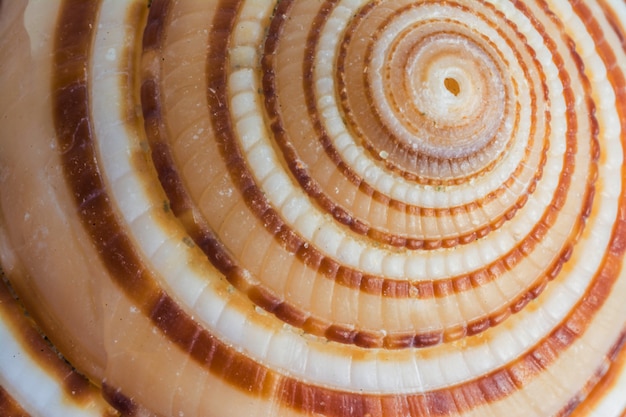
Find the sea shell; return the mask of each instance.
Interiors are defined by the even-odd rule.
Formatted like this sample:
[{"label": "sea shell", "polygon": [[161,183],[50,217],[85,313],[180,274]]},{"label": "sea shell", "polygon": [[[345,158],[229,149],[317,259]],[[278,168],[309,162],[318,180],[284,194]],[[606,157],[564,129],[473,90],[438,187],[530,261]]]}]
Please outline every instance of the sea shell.
[{"label": "sea shell", "polygon": [[626,412],[626,275],[623,265],[626,237],[625,147],[626,143],[626,5],[622,1],[392,0],[9,0],[0,2],[0,257],[4,278],[0,291],[0,414],[46,416],[137,415],[182,416],[623,416]]}]

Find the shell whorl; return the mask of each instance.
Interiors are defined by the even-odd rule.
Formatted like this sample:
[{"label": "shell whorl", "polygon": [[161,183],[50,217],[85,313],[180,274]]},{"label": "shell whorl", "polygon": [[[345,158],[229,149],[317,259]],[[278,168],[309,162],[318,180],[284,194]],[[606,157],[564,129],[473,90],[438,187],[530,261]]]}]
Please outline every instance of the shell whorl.
[{"label": "shell whorl", "polygon": [[[0,355],[0,410],[35,415],[308,415],[345,416],[624,415],[625,360],[626,278],[622,270],[626,239],[626,193],[623,182],[626,117],[626,6],[616,1],[395,1],[337,0],[101,1],[51,0],[43,4],[28,1],[0,2],[0,150],[0,259],[7,283],[0,292],[0,335],[8,347]],[[52,394],[37,397],[28,387],[34,380]]]}]

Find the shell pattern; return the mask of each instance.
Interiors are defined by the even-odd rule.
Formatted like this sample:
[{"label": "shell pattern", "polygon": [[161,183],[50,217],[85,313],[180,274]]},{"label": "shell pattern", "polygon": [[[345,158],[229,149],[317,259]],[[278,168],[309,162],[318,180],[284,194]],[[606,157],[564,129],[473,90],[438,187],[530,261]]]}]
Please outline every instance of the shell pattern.
[{"label": "shell pattern", "polygon": [[17,416],[508,416],[626,416],[626,273],[623,269],[626,246],[626,3],[617,0],[6,0],[0,2],[0,257],[4,280],[0,290],[0,415]]}]

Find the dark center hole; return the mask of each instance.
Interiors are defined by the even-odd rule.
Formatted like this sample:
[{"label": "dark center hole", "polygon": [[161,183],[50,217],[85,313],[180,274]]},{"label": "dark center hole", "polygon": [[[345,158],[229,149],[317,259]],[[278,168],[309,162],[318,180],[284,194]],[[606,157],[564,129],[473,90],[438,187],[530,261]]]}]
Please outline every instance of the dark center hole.
[{"label": "dark center hole", "polygon": [[448,77],[444,79],[444,85],[449,92],[456,96],[460,93],[460,88],[459,84],[457,80],[453,78]]}]

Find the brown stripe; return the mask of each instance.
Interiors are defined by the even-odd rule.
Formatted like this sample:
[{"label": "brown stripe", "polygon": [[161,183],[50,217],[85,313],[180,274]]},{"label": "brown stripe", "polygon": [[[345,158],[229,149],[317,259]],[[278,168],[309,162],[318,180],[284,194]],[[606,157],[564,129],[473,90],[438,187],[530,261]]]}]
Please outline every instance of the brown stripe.
[{"label": "brown stripe", "polygon": [[[423,249],[436,249],[442,246],[446,247],[473,241],[477,236],[482,237],[501,226],[505,220],[510,220],[518,209],[524,206],[527,200],[527,195],[522,195],[516,203],[501,216],[495,219],[486,226],[481,226],[472,232],[451,240],[425,240],[421,242],[411,239],[407,239],[407,246],[416,245]],[[450,210],[459,210],[469,212],[485,205],[502,195],[515,181],[515,179],[523,169],[521,165],[506,182],[497,190],[481,200],[473,202],[469,205],[442,209],[427,209],[410,206],[406,207],[407,211],[417,211],[422,216],[448,217]],[[542,168],[540,167],[528,187],[528,192],[532,193],[542,174]],[[371,190],[367,192],[374,196],[377,192],[370,186],[364,184],[358,176],[345,175],[350,178],[356,177],[359,182],[354,184],[361,188],[366,187]],[[309,97],[308,101],[310,106],[314,106],[316,100],[311,90],[310,83],[304,83],[310,87],[306,88]],[[543,139],[546,144],[543,148],[542,153],[541,166],[544,164],[547,150],[547,139],[548,131]],[[321,136],[327,137],[318,119],[316,119],[316,127],[319,131]],[[333,151],[332,160],[339,164],[343,164],[338,154]],[[362,11],[353,21],[353,26],[358,24],[358,19],[362,18],[366,13]],[[319,36],[320,28],[312,28],[311,33],[313,37]],[[316,39],[309,43],[313,45],[307,55],[313,56]],[[305,72],[312,74],[312,62],[305,67]],[[389,200],[389,205],[397,205],[402,203]],[[390,131],[385,130],[385,136],[394,136]],[[419,7],[414,4],[408,4],[405,8]],[[343,109],[349,119],[350,114],[349,109]],[[497,15],[502,15],[498,11],[491,10]],[[372,104],[373,98],[368,95],[368,99]],[[339,57],[345,60],[345,53]],[[375,113],[369,117],[378,118]],[[544,95],[546,88],[545,83],[543,83]],[[327,146],[332,147],[329,139]],[[454,4],[458,7],[464,9],[461,5]],[[355,129],[357,122],[352,122]],[[547,121],[549,121],[549,114],[547,113]],[[378,149],[373,152],[378,155]],[[341,73],[339,78],[344,79]],[[381,126],[384,122],[378,121]],[[346,31],[350,34],[350,28]],[[533,97],[533,108],[535,107]],[[512,25],[508,20],[507,24]]]},{"label": "brown stripe", "polygon": [[163,30],[166,23],[166,20],[169,15],[170,2],[162,0],[151,0],[149,7],[150,9],[147,22],[144,29],[142,46],[144,50],[149,49],[153,49],[162,43]]},{"label": "brown stripe", "polygon": [[[439,185],[449,185],[466,183],[469,179],[474,178],[484,173],[498,162],[503,153],[507,150],[510,143],[501,151],[501,155],[480,171],[470,174],[464,174],[459,178],[447,179],[433,178],[417,174],[411,171],[409,167],[402,168],[391,162],[392,154],[385,162],[387,168],[403,176],[408,180],[422,184]],[[393,153],[403,153],[412,156],[411,165],[428,165],[435,163],[439,165],[444,162],[435,157],[420,154],[394,135],[377,113],[373,111],[367,116],[377,121],[378,127],[391,144],[385,146],[393,151]],[[374,158],[380,160],[380,150],[373,144],[368,136],[379,136],[364,134],[345,100],[342,100],[344,113],[347,117],[349,126],[358,134],[363,146],[369,151]],[[509,23],[500,12],[494,9],[492,5],[483,3],[471,10],[460,4],[456,3],[444,2],[446,6],[454,7],[477,15],[483,20],[488,20],[486,16],[477,11],[479,7],[487,8],[496,16],[509,25]],[[351,35],[354,30],[373,8],[364,7],[351,21],[346,33],[345,42],[342,43],[342,48],[346,47]],[[346,86],[347,80],[339,70],[345,66],[346,50],[342,49],[344,53],[339,55],[338,74],[340,91],[348,91]],[[376,39],[394,17],[394,15],[390,15],[370,37]],[[365,63],[367,66],[371,61],[373,43],[368,41]],[[374,108],[375,100],[369,89],[365,88],[366,94],[366,99],[372,109]],[[398,14],[415,7],[420,7],[421,4],[413,3],[394,11]],[[440,18],[435,21],[453,23],[458,27],[467,27],[461,22]],[[463,162],[467,157],[462,158],[449,158],[457,165]],[[361,85],[368,86],[368,75],[364,72]],[[493,28],[500,33],[500,24],[494,24]],[[485,43],[490,44],[489,38],[481,37]],[[494,138],[486,146],[492,146]],[[420,24],[427,24],[427,22],[420,22]],[[389,98],[394,102],[393,96]],[[410,123],[408,117],[406,122]],[[497,51],[497,47],[492,49]]]},{"label": "brown stripe", "polygon": [[156,417],[162,414],[157,414],[137,403],[132,399],[122,393],[121,389],[113,387],[105,382],[102,384],[101,395],[113,408],[119,412],[121,417]]},{"label": "brown stripe", "polygon": [[[341,43],[342,52],[339,56],[337,75],[339,82],[338,90],[345,96],[347,89],[347,83],[346,74],[340,70],[346,67],[345,61],[347,52],[346,48],[350,41],[356,28],[367,15],[372,7],[365,6],[351,21],[345,35],[345,41]],[[465,175],[461,178],[446,180],[434,178],[426,178],[411,174],[398,167],[388,159],[384,162],[387,168],[412,181],[425,184],[438,185],[448,185],[466,183],[468,179],[476,177],[486,170],[469,175]],[[348,123],[355,132],[359,132],[359,136],[365,147],[372,153],[372,157],[380,160],[379,151],[373,144],[369,142],[369,138],[358,129],[358,123],[354,120],[354,116],[345,100],[342,100],[344,113],[347,117]],[[388,129],[377,113],[373,112],[369,117],[377,120],[379,126],[385,137],[391,138],[393,145],[389,145],[390,149],[397,145],[405,153],[412,154],[417,152],[409,148]],[[511,25],[500,12],[496,10],[489,4],[481,4],[509,25]],[[458,27],[467,27],[461,22],[439,18],[436,22],[448,22],[453,23]],[[389,16],[385,22],[381,23],[377,33],[372,35],[374,39],[394,16]],[[459,4],[446,2],[446,4],[469,12],[470,10]],[[399,12],[420,6],[417,4],[410,4],[403,7]],[[424,156],[415,156],[411,161],[412,166],[418,158],[437,159]],[[487,21],[487,16],[479,14],[475,8],[470,11]],[[488,38],[477,34],[485,44],[492,44]],[[372,52],[372,43],[368,42],[368,57]],[[367,99],[370,103],[374,103],[373,97],[368,94]],[[362,84],[367,85],[367,77],[364,73]],[[499,160],[491,161],[490,166],[495,165]],[[452,159],[459,162],[466,158]],[[498,25],[494,25],[494,29],[499,31]],[[523,66],[523,60],[519,59],[520,62]],[[498,49],[492,46],[493,51]],[[369,58],[364,61],[369,63]],[[515,85],[515,80],[511,80]],[[394,149],[394,153],[399,151]]]},{"label": "brown stripe", "polygon": [[[305,246],[303,239],[294,234],[275,211],[255,184],[252,176],[247,169],[240,150],[236,145],[226,107],[225,78],[218,78],[209,88],[217,93],[208,95],[210,105],[220,107],[220,115],[226,117],[214,117],[215,130],[219,133],[219,140],[231,171],[231,176],[238,184],[242,194],[246,196],[249,208],[260,218],[277,240],[282,243],[287,235],[292,243],[288,246],[299,249],[295,254],[308,265],[313,259],[322,262],[326,257],[310,245]],[[568,149],[565,158],[566,169],[561,175],[561,180],[557,188],[558,192],[547,209],[539,225],[531,232],[529,236],[501,260],[485,267],[484,271],[475,271],[477,275],[489,270],[489,280],[497,278],[492,272],[502,268],[509,269],[520,259],[519,254],[531,251],[541,239],[553,223],[560,209],[569,185],[570,170],[573,163],[576,145],[574,133],[567,137]],[[361,273],[339,264],[336,268],[324,268],[328,278],[336,280],[338,276],[360,277],[357,279],[339,283],[354,287],[360,286],[362,290],[377,295],[400,297],[415,296],[415,291],[410,291],[406,281],[380,278]],[[280,13],[275,13],[275,20],[283,19],[286,15],[291,2],[286,0],[279,3]],[[275,42],[280,31],[279,25],[272,22],[268,36],[268,44]],[[576,117],[572,108],[567,112],[569,131],[575,131]],[[587,212],[590,206],[593,187],[589,185],[582,213]],[[551,267],[546,276],[559,269],[564,259]],[[574,102],[573,93],[570,88],[565,91],[569,102]],[[433,286],[448,285],[448,280],[433,281]],[[567,257],[569,245],[562,250],[561,258]],[[429,298],[429,294],[420,293],[418,286],[417,296],[421,298]],[[449,278],[453,282],[459,279],[464,280],[466,276]],[[590,115],[590,124],[595,125],[595,119]],[[561,67],[561,77],[567,78]],[[383,287],[390,290],[386,292],[381,291]],[[173,166],[167,169],[174,171]],[[593,157],[592,165],[596,163]],[[336,262],[331,259],[326,262]],[[273,123],[273,129],[277,129]]]},{"label": "brown stripe", "polygon": [[[458,241],[419,241],[391,235],[370,228],[361,219],[354,219],[342,210],[339,218],[332,202],[324,195],[319,186],[305,173],[304,166],[295,156],[295,151],[288,144],[286,139],[281,139],[285,134],[278,118],[278,105],[273,96],[274,88],[274,71],[270,64],[276,48],[282,24],[287,17],[291,1],[280,2],[280,13],[276,13],[271,25],[266,46],[264,63],[264,87],[268,112],[272,120],[272,128],[287,160],[295,162],[289,164],[293,174],[311,197],[342,223],[350,226],[353,220],[358,226],[351,229],[360,233],[367,233],[371,238],[380,239],[385,242],[425,249],[457,244]],[[561,206],[560,202],[568,190],[570,172],[566,170],[561,175],[561,179],[557,194],[542,218],[543,225],[537,227],[531,233],[519,246],[505,256],[505,261],[500,260],[484,269],[492,271],[504,266],[508,269],[518,262],[520,252],[531,252],[552,222]],[[324,20],[334,5],[333,1],[325,3],[316,19],[316,24],[311,28],[307,47],[309,51],[306,56],[314,56],[314,46]],[[304,63],[305,78],[303,82],[305,91],[309,92],[308,104],[311,112],[317,102],[310,91],[312,83],[312,60]],[[504,220],[511,217],[519,207],[526,203],[527,196],[519,199],[517,204],[504,216],[493,223],[495,227],[489,226],[482,231],[487,232],[500,226]],[[571,134],[568,138],[568,152],[565,163],[568,167],[572,165],[575,146],[575,136]],[[585,206],[581,212],[585,213],[588,211],[593,193],[593,187],[589,187]],[[563,260],[555,263],[545,276],[552,276],[561,268]],[[399,289],[405,285],[402,281],[384,280],[388,289],[394,285]],[[383,295],[393,294],[397,297],[409,297],[409,291],[391,291]],[[576,121],[572,108],[568,113],[568,122],[571,130]],[[477,237],[474,233],[461,237],[461,242],[471,242]],[[533,191],[542,173],[541,168],[529,188]],[[325,136],[321,123],[316,119],[316,128],[321,136]],[[574,99],[572,90],[568,89],[567,93],[570,104]],[[356,176],[347,175],[356,179],[355,185],[362,186],[361,179]],[[562,251],[561,258],[567,258],[568,246]],[[324,147],[328,149],[333,147],[327,136],[327,143]],[[332,160],[341,158],[333,153]],[[369,280],[370,276],[364,275],[362,279]],[[546,146],[542,151],[545,159]],[[591,123],[595,125],[595,120],[591,117]],[[506,187],[502,187],[500,192],[504,192]],[[374,288],[366,284],[364,288]],[[525,299],[528,295],[523,295],[520,299]],[[538,281],[537,286],[544,285]],[[578,236],[576,231],[572,236]],[[434,285],[440,285],[438,280]],[[350,271],[347,275],[353,275]],[[545,92],[545,81],[543,87]]]},{"label": "brown stripe", "polygon": [[599,0],[599,3],[609,24],[613,30],[613,32],[617,37],[619,39],[623,49],[626,49],[626,29],[624,26],[625,22],[621,21],[621,19],[616,14],[614,8],[610,5],[604,0]]},{"label": "brown stripe", "polygon": [[[53,379],[57,382],[62,389],[66,398],[70,399],[76,405],[80,406],[89,403],[94,397],[98,395],[97,390],[86,378],[71,367],[52,346],[43,332],[30,317],[21,305],[13,297],[11,290],[2,278],[2,271],[0,271],[0,313],[3,323],[13,329],[13,334],[23,348],[25,354]],[[0,411],[2,410],[2,403],[0,399]],[[16,277],[6,277],[15,279]]]},{"label": "brown stripe", "polygon": [[[372,239],[388,244],[392,242],[399,246],[405,246],[410,249],[438,249],[442,247],[448,248],[473,242],[476,238],[483,237],[502,226],[506,220],[512,219],[516,212],[523,207],[527,200],[527,193],[532,193],[542,174],[542,166],[545,162],[547,149],[546,144],[542,151],[542,156],[539,161],[540,167],[536,171],[534,177],[529,183],[526,191],[508,208],[501,214],[485,224],[480,224],[470,231],[451,236],[445,239],[435,238],[414,238],[394,235],[371,228],[367,225],[361,228],[362,232]],[[491,203],[505,193],[508,188],[514,184],[516,179],[523,170],[524,166],[519,166],[510,178],[506,180],[502,186],[482,199],[465,205],[445,208],[424,208],[407,204],[387,198],[384,203],[388,205],[391,213],[396,211],[403,212],[408,216],[445,218],[462,213],[470,213]],[[369,148],[375,158],[379,158],[379,151],[368,145],[367,139],[357,126],[356,121],[352,120],[352,113],[344,102],[344,112],[353,131],[358,132],[365,147]],[[345,174],[348,179],[357,178],[355,185],[375,200],[382,201],[381,194],[355,174]],[[331,152],[332,145],[316,115],[314,115],[316,128],[325,145],[327,152]],[[349,169],[333,148],[331,158],[340,170]],[[306,88],[309,103],[315,104],[316,100],[310,86]],[[393,137],[392,133],[384,127],[382,121],[378,121],[386,136]],[[347,57],[345,52],[339,55],[340,59],[338,66],[345,65],[342,61]],[[395,170],[392,162],[388,159],[384,162],[388,169]],[[449,184],[444,181],[436,181],[431,184],[440,186]],[[338,78],[345,81],[345,74],[338,74]],[[518,110],[516,112],[515,130],[517,128]],[[312,65],[304,70],[312,72]],[[374,114],[370,118],[378,119],[378,115]],[[461,182],[465,182],[471,176],[464,178]],[[423,179],[427,184],[432,182],[427,179]],[[314,30],[312,32],[316,37],[318,31]],[[525,152],[530,153],[530,145]],[[372,102],[373,98],[368,95],[368,99]],[[353,220],[365,223],[358,218]],[[543,140],[547,144],[547,136]],[[315,54],[313,49],[309,54]]]},{"label": "brown stripe", "polygon": [[[78,211],[84,225],[111,276],[120,287],[170,340],[192,356],[198,363],[233,385],[253,395],[266,395],[273,379],[265,368],[220,342],[183,312],[177,304],[159,288],[150,272],[146,270],[123,228],[117,221],[101,178],[95,157],[94,140],[89,111],[89,102],[86,72],[98,8],[95,2],[85,3],[80,0],[66,0],[62,6],[55,36],[55,67],[53,77],[53,98],[55,109],[54,119],[58,142],[62,151],[63,168],[68,185],[73,192]],[[137,410],[137,406],[127,396],[117,389],[105,386],[105,398],[115,406],[131,413]],[[157,6],[159,0],[154,0],[153,7]],[[170,8],[158,6],[162,11]]]},{"label": "brown stripe", "polygon": [[[478,333],[498,324],[511,314],[517,312],[538,295],[569,258],[573,242],[584,226],[584,218],[573,229],[570,241],[544,275],[536,280],[528,290],[499,310],[473,320],[461,328],[457,326],[437,332],[413,332],[385,335],[381,332],[338,325],[311,315],[280,299],[264,287],[250,284],[235,261],[211,231],[189,197],[175,168],[165,137],[166,133],[160,118],[158,85],[156,80],[149,79],[143,82],[142,91],[146,129],[153,148],[153,157],[163,186],[171,201],[173,211],[182,221],[190,235],[211,261],[229,280],[235,287],[247,294],[253,302],[290,324],[302,328],[311,333],[344,343],[354,343],[360,346],[393,348],[422,347]],[[449,295],[448,287],[458,292],[477,288],[497,278],[503,272],[514,267],[526,254],[530,253],[547,232],[561,207],[563,196],[569,184],[569,171],[565,170],[559,191],[543,220],[527,238],[502,259],[474,273],[450,279],[413,284],[403,281],[372,276],[339,264],[310,247],[284,224],[255,185],[251,175],[247,170],[239,149],[232,138],[232,128],[227,107],[222,57],[227,46],[227,29],[215,32],[208,67],[213,78],[208,90],[216,92],[207,97],[217,116],[212,119],[216,132],[220,132],[220,144],[224,157],[229,159],[233,179],[238,180],[242,194],[253,199],[248,205],[282,244],[303,262],[337,283],[373,294],[396,298],[418,297],[423,299]],[[566,167],[572,164],[576,138],[571,134],[568,138],[568,152],[566,156]],[[287,16],[290,1],[279,3],[279,12],[274,16]],[[592,202],[592,191],[588,191],[582,212],[585,217]],[[269,31],[268,42],[277,39],[279,27],[273,23]],[[570,128],[575,125],[575,116],[570,108],[569,119]],[[573,92],[566,90],[569,100],[573,100]]]},{"label": "brown stripe", "polygon": [[[449,415],[455,411],[469,409],[493,400],[504,398],[515,388],[521,387],[554,361],[554,357],[570,346],[585,330],[594,314],[606,298],[621,269],[626,242],[626,192],[621,192],[619,217],[611,238],[610,250],[587,295],[579,303],[569,318],[531,352],[509,366],[478,379],[448,389],[415,395],[378,396],[336,391],[308,385],[301,381],[276,374],[218,341],[189,317],[168,297],[155,291],[155,285],[144,270],[136,253],[120,243],[128,238],[113,216],[109,214],[112,210],[101,184],[93,152],[84,73],[76,71],[69,75],[64,69],[73,65],[64,65],[65,59],[85,65],[90,48],[91,31],[82,31],[82,36],[60,49],[56,56],[57,67],[53,76],[59,88],[53,90],[56,106],[67,104],[77,105],[68,115],[59,110],[54,114],[59,143],[68,156],[64,156],[64,170],[68,183],[75,194],[75,201],[86,229],[101,252],[102,259],[112,275],[119,273],[117,283],[131,299],[139,301],[144,312],[150,312],[153,321],[167,337],[213,373],[254,396],[276,395],[277,400],[288,406],[307,412],[317,411],[333,417],[349,415],[351,408],[363,415],[379,416],[384,412],[399,414],[424,415]],[[57,45],[64,45],[65,28],[75,25],[83,28],[93,21],[96,11],[87,7],[77,17],[79,22],[73,22],[72,13],[84,4],[78,0],[65,0],[56,35]],[[98,200],[105,211],[101,221],[97,222],[93,209],[83,209],[84,201]],[[226,16],[233,20],[239,3],[222,0],[218,6]],[[221,15],[214,21],[216,33],[229,21]],[[76,112],[87,116],[87,121],[73,117]],[[558,337],[561,332],[571,333],[571,337],[565,339]],[[85,180],[76,166],[82,166]],[[90,149],[80,152],[76,148]]]},{"label": "brown stripe", "polygon": [[[621,337],[608,355],[608,361],[613,362],[608,370],[602,370],[597,373],[601,378],[597,385],[591,383],[580,397],[587,399],[583,404],[585,408],[588,403],[594,404],[602,400],[604,393],[609,392],[619,374],[624,371],[626,360],[626,330],[622,330]],[[623,69],[618,65],[615,53],[606,41],[600,44],[596,43],[596,52],[600,55],[606,67],[611,69],[607,71],[607,77],[614,89],[616,108],[620,122],[622,145],[626,142],[626,79]],[[572,2],[572,8],[585,25],[594,40],[605,38],[602,28],[592,12],[584,2],[577,0]],[[621,204],[619,214],[619,221],[616,228],[620,233],[613,240],[610,248],[610,253],[617,257],[626,253],[626,208]],[[623,24],[612,12],[605,2],[600,2],[606,19],[621,43],[623,52],[626,53],[626,43]],[[622,163],[622,179],[626,178],[626,166]],[[625,188],[622,184],[622,195],[621,202],[625,200],[623,196]],[[626,417],[626,409],[621,415]],[[623,149],[625,159],[626,157],[626,149]],[[573,416],[582,415],[578,413]]]},{"label": "brown stripe", "polygon": [[[487,225],[481,225],[468,232],[443,239],[423,237],[418,238],[386,232],[371,225],[366,220],[359,218],[337,204],[323,191],[323,187],[307,173],[306,164],[302,162],[290,140],[281,120],[279,105],[275,97],[276,87],[274,64],[274,58],[283,24],[287,19],[291,1],[280,2],[280,13],[276,13],[272,20],[265,44],[264,58],[262,59],[263,71],[263,85],[266,110],[270,118],[272,131],[275,139],[291,172],[304,191],[338,222],[350,228],[353,232],[367,236],[372,240],[391,246],[427,250],[452,247],[473,242],[477,237],[481,237],[497,229],[513,216],[527,202],[527,195],[523,195],[500,216],[491,220]],[[448,217],[452,214],[469,213],[482,207],[501,195],[513,184],[524,167],[519,167],[511,178],[497,190],[485,198],[470,204],[442,209],[428,209],[394,200],[375,190],[361,178],[344,162],[334,147],[317,114],[316,105],[317,99],[312,90],[313,82],[313,59],[315,55],[315,47],[325,19],[335,5],[332,1],[325,4],[310,31],[305,54],[311,59],[304,62],[303,90],[305,93],[311,119],[319,140],[329,157],[346,178],[372,199],[382,202],[390,210],[407,216],[418,217]],[[527,192],[532,192],[542,173],[541,167],[528,185]],[[540,163],[544,163],[548,146],[544,146]],[[346,58],[340,55],[340,59]]]},{"label": "brown stripe", "polygon": [[[166,134],[161,115],[159,100],[158,82],[152,78],[144,80],[142,87],[142,98],[147,134],[153,151],[152,156],[162,184],[171,201],[171,207],[174,214],[178,216],[195,242],[207,255],[209,259],[228,279],[236,288],[247,294],[251,301],[290,324],[302,328],[311,333],[344,343],[354,343],[361,346],[372,347],[385,346],[389,348],[401,348],[413,346],[426,346],[438,343],[442,340],[442,334],[427,333],[423,334],[403,334],[385,335],[378,331],[359,330],[335,325],[331,322],[314,317],[282,300],[278,299],[270,292],[259,286],[250,286],[241,270],[209,228],[201,223],[202,216],[194,207],[173,164],[173,159],[164,138]],[[318,257],[319,269],[338,276],[339,265],[326,258]],[[294,239],[292,234],[284,233],[278,228],[278,233],[283,243]],[[297,239],[289,245],[294,251],[305,246]],[[347,276],[344,272],[343,279],[361,279],[353,275]],[[470,332],[478,327],[469,325]],[[150,49],[157,49],[158,45],[153,45]],[[387,293],[392,290],[387,289],[382,292]],[[157,74],[150,74],[151,77],[157,77]],[[266,222],[272,222],[271,217]],[[461,333],[454,331],[460,337]]]},{"label": "brown stripe", "polygon": [[626,330],[623,330],[619,339],[607,356],[607,362],[606,366],[602,366],[597,370],[595,374],[575,398],[565,407],[561,411],[558,415],[562,416],[583,417],[589,415],[591,408],[606,400],[605,396],[609,393],[616,392],[616,383],[621,374],[626,368],[626,349],[624,349],[626,342]]},{"label": "brown stripe", "polygon": [[[520,387],[554,360],[555,356],[573,343],[589,323],[588,319],[599,306],[601,301],[605,299],[618,273],[615,262],[620,264],[624,251],[624,244],[618,244],[619,250],[613,259],[608,259],[588,294],[578,305],[579,314],[575,314],[561,326],[554,331],[544,342],[530,353],[511,365],[508,369],[491,374],[482,380],[483,384],[474,381],[451,390],[427,394],[423,396],[393,397],[360,397],[354,394],[350,398],[338,397],[332,392],[303,386],[299,389],[295,383],[287,385],[284,391],[289,397],[289,402],[308,411],[314,411],[330,415],[342,415],[335,410],[351,409],[364,415],[368,412],[373,415],[381,415],[385,411],[395,414],[407,413],[413,415],[445,415],[457,410],[464,410],[490,399],[503,398],[514,386]],[[620,220],[613,234],[613,242],[622,241],[624,214],[624,193],[622,193]],[[584,315],[587,320],[581,320]]]},{"label": "brown stripe", "polygon": [[[539,294],[549,280],[556,275],[571,253],[571,245],[566,246],[559,257],[543,277],[533,284],[531,288],[505,307],[484,317],[477,318],[462,328],[449,328],[442,332],[428,333],[407,333],[388,335],[375,331],[338,326],[328,321],[314,317],[278,298],[261,286],[252,286],[242,277],[241,271],[207,226],[196,220],[201,218],[187,194],[173,164],[167,145],[159,135],[164,134],[163,128],[151,129],[152,124],[161,126],[159,111],[153,111],[158,105],[156,81],[148,80],[143,85],[148,111],[144,109],[148,134],[159,131],[151,141],[154,150],[153,154],[162,183],[171,200],[174,213],[182,218],[190,235],[213,263],[221,270],[238,289],[247,294],[253,302],[290,324],[301,327],[314,334],[344,343],[354,343],[360,346],[396,348],[429,346],[444,341],[453,341],[463,336],[479,333],[499,323],[511,314],[518,311]],[[289,242],[288,250],[294,251],[305,264],[315,267],[326,276],[342,285],[351,286],[374,294],[398,298],[411,297],[428,298],[448,295],[446,289],[452,283],[455,292],[476,288],[498,277],[502,271],[512,268],[525,254],[530,252],[548,229],[547,225],[539,225],[528,239],[510,253],[506,258],[470,275],[428,283],[411,284],[404,281],[397,281],[370,276],[338,264],[305,246],[303,241],[292,232],[286,229],[276,213],[269,213],[268,205],[262,205],[257,214],[263,213],[265,224],[270,225],[280,242]],[[560,207],[556,202],[550,207],[552,220]],[[210,95],[219,106],[227,101],[223,97]],[[253,193],[258,190],[251,191],[252,180],[249,176],[245,193]],[[225,126],[217,126],[223,132],[230,131]],[[285,15],[286,8],[276,16]],[[288,7],[288,1],[278,7]],[[235,172],[243,172],[243,165]],[[260,205],[252,202],[252,208]],[[232,156],[232,147],[227,153]],[[587,207],[592,203],[589,197]],[[270,29],[270,38],[274,37]]]},{"label": "brown stripe", "polygon": [[[89,109],[88,76],[87,72],[95,25],[100,3],[74,0],[65,0],[62,5],[55,35],[53,79],[52,85],[54,113],[54,123],[66,180],[73,193],[78,214],[112,277],[130,297],[145,309],[159,292],[150,275],[144,268],[129,239],[117,221],[97,165],[93,141],[93,133]],[[105,387],[104,395],[115,407],[123,405],[116,395],[108,395]]]}]

